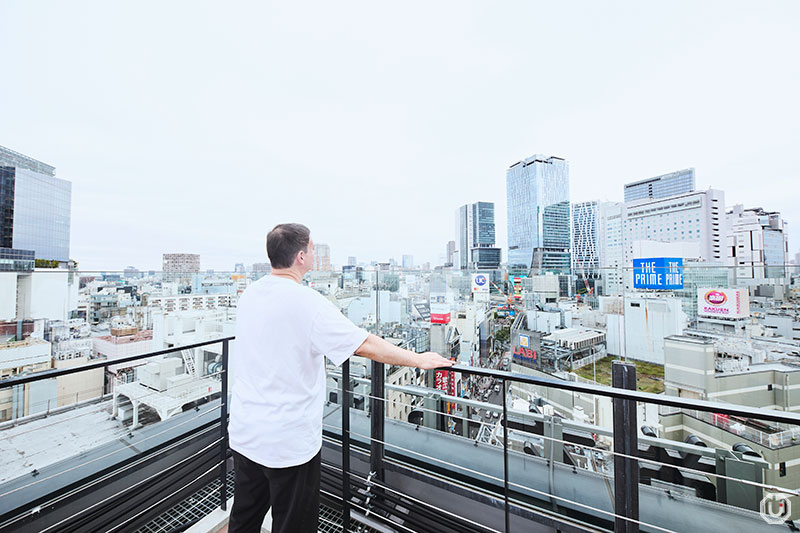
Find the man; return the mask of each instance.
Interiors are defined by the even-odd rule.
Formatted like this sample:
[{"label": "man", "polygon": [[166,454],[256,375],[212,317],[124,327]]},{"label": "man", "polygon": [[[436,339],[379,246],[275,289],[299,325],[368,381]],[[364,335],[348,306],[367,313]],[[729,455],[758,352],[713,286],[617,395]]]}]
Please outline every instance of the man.
[{"label": "man", "polygon": [[314,246],[308,228],[299,224],[279,224],[267,236],[267,253],[273,268],[272,274],[262,278],[245,291],[238,303],[236,339],[231,362],[234,376],[230,414],[229,435],[236,474],[234,501],[229,523],[229,533],[258,532],[268,510],[272,508],[272,533],[293,533],[316,532],[318,521],[322,419],[326,382],[324,357],[339,366],[353,353],[384,363],[430,369],[451,366],[452,362],[433,352],[418,354],[398,347],[356,326],[322,295],[300,283],[314,263]]}]

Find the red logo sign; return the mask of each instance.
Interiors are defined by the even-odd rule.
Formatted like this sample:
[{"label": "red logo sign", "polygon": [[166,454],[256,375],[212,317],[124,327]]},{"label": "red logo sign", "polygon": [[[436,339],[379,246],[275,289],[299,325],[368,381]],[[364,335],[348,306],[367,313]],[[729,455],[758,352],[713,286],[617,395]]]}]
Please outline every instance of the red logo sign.
[{"label": "red logo sign", "polygon": [[727,299],[726,294],[720,291],[713,290],[706,293],[705,299],[709,304],[714,305],[721,305],[725,303]]},{"label": "red logo sign", "polygon": [[532,361],[536,361],[537,357],[537,352],[529,348],[519,347],[515,346],[513,349],[513,355],[524,359],[528,359]]},{"label": "red logo sign", "polygon": [[448,324],[450,321],[450,312],[446,313],[431,313],[430,318],[430,322],[433,324]]}]

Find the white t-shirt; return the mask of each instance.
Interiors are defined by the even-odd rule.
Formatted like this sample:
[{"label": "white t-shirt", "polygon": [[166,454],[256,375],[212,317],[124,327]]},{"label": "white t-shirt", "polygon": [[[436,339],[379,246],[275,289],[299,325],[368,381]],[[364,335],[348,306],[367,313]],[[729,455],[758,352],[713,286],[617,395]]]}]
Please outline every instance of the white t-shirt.
[{"label": "white t-shirt", "polygon": [[255,462],[267,467],[282,468],[306,463],[316,455],[322,445],[322,417],[326,391],[325,356],[338,367],[367,339],[368,332],[356,326],[322,295],[289,279],[268,275],[251,285],[243,294],[238,303],[236,337],[231,354],[231,367],[234,377],[230,410],[229,437],[230,447]]}]

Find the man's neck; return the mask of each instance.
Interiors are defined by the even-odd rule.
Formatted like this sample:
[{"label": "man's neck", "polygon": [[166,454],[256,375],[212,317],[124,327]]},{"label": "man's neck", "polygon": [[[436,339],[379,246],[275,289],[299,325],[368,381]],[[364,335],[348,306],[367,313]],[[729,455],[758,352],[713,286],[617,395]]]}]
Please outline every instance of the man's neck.
[{"label": "man's neck", "polygon": [[303,274],[297,270],[293,268],[289,268],[285,269],[273,269],[271,275],[278,277],[292,280],[299,284],[302,280]]}]

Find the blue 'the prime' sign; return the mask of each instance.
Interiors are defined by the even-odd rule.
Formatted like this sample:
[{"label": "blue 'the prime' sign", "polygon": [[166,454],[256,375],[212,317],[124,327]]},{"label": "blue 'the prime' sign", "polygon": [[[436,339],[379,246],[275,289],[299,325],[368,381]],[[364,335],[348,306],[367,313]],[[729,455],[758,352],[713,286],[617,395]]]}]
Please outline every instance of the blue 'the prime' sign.
[{"label": "blue 'the prime' sign", "polygon": [[646,258],[646,259],[633,259],[634,273],[634,288],[670,290],[683,288],[683,258]]}]

